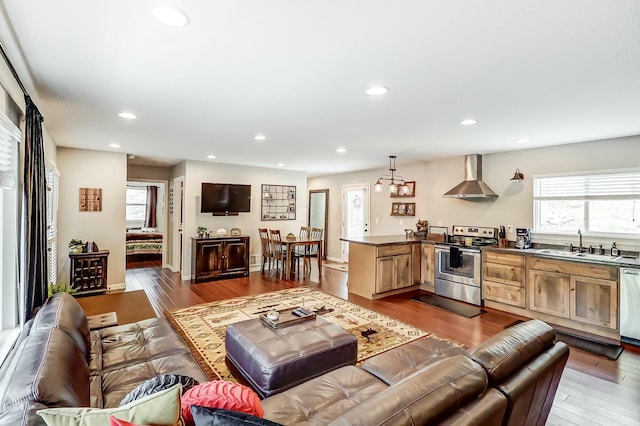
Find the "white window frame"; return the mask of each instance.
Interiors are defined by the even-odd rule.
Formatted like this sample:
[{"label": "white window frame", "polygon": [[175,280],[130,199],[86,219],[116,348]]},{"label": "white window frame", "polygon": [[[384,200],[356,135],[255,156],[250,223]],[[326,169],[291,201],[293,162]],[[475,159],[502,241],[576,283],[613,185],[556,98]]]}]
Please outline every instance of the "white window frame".
[{"label": "white window frame", "polygon": [[[130,185],[131,184],[127,185],[126,190],[144,190],[146,194],[146,191],[146,186]],[[144,217],[141,221],[137,221],[129,220],[129,219],[125,217],[126,222],[128,227],[129,226],[134,223],[137,225],[138,222],[140,222],[140,227],[144,226],[145,221]],[[145,203],[126,203],[126,206],[143,206],[145,209],[145,216],[146,214],[146,195],[145,196]],[[125,200],[126,198],[126,193],[125,195]],[[125,215],[126,217],[126,213],[125,211]]]},{"label": "white window frame", "polygon": [[52,166],[47,165],[46,170],[47,210],[47,253],[48,261],[49,283],[57,283],[58,279],[57,262],[57,220],[58,206],[59,184],[59,172]]},{"label": "white window frame", "polygon": [[[627,200],[640,198],[640,168],[632,168],[630,169],[602,170],[595,171],[554,174],[534,175],[533,180],[532,202],[533,208],[533,232],[541,236],[572,236],[577,235],[577,230],[556,231],[542,230],[540,222],[541,218],[540,205],[537,201],[549,200],[569,200],[586,201],[584,216],[586,229],[580,230],[586,235],[592,236],[594,240],[603,239],[627,240],[637,243],[640,238],[640,233],[621,233],[593,231],[589,229],[589,221],[588,200]],[[541,195],[540,189],[537,185],[542,181],[549,178],[568,178],[571,177],[586,179],[588,187],[592,176],[594,189],[575,187],[571,188],[567,187],[564,195],[554,195],[548,190]],[[619,185],[610,187],[602,186],[601,177],[605,176],[618,179],[624,175],[629,175],[633,184],[626,191]]]},{"label": "white window frame", "polygon": [[[3,158],[1,167],[3,186],[11,183],[10,189],[0,189],[0,241],[3,241],[0,245],[0,363],[2,362],[19,333],[20,315],[22,308],[19,277],[20,273],[18,263],[19,251],[18,242],[20,238],[20,198],[21,188],[18,176],[19,168],[18,161],[21,138],[21,132],[4,113],[0,112],[0,144]],[[3,210],[7,205],[14,206],[13,212],[7,212]],[[11,235],[6,235],[7,230]]]}]

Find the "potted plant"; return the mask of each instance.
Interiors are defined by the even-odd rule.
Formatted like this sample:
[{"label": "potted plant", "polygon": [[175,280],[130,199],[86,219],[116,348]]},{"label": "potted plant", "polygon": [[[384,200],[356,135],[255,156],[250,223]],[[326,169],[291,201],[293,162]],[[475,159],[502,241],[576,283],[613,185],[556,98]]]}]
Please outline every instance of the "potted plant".
[{"label": "potted plant", "polygon": [[49,283],[48,288],[48,297],[51,297],[53,294],[60,293],[64,292],[72,295],[73,294],[77,292],[77,290],[67,283]]},{"label": "potted plant", "polygon": [[208,231],[208,228],[207,228],[203,226],[198,226],[197,229],[197,233],[199,238],[203,238]]},{"label": "potted plant", "polygon": [[85,243],[82,240],[78,239],[73,239],[69,242],[68,246],[71,252],[77,253],[82,252],[82,248]]}]

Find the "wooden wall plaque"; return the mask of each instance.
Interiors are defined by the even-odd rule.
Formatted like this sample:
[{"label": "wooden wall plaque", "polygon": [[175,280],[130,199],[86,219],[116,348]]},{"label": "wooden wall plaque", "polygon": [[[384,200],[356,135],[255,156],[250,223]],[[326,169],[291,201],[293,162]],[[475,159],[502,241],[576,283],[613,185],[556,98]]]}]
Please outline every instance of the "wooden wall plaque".
[{"label": "wooden wall plaque", "polygon": [[102,188],[79,188],[79,211],[87,211],[91,212],[102,211]]}]

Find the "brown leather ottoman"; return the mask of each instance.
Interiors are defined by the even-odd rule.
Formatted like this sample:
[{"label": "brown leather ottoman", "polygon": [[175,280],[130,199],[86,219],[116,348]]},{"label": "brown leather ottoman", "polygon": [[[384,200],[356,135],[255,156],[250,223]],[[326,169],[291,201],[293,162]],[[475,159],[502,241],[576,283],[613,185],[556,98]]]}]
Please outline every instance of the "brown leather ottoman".
[{"label": "brown leather ottoman", "polygon": [[340,327],[318,316],[314,319],[279,329],[274,329],[262,324],[259,318],[232,324],[227,327],[225,340],[226,352],[226,360],[262,398],[279,393],[310,379],[343,366],[355,364],[357,359],[357,338]]}]

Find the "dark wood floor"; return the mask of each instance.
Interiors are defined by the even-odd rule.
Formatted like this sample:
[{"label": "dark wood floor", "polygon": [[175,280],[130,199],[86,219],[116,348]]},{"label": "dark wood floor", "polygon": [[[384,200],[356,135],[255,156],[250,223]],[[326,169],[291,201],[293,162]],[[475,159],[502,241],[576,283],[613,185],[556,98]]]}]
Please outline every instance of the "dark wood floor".
[{"label": "dark wood floor", "polygon": [[[487,313],[470,319],[411,300],[407,294],[372,301],[347,292],[347,273],[324,267],[323,276],[319,277],[315,268],[310,277],[301,277],[294,281],[284,281],[267,274],[251,273],[250,277],[196,284],[181,281],[178,274],[158,267],[130,269],[126,273],[126,291],[141,289],[145,291],[157,314],[163,316],[165,310],[189,306],[195,304],[305,285],[321,290],[405,322],[429,332],[455,340],[471,348],[500,331],[507,325],[520,317],[488,308]],[[634,352],[634,348],[626,348],[616,362],[572,348],[569,361],[562,378],[547,425],[640,425],[640,352]]]}]

